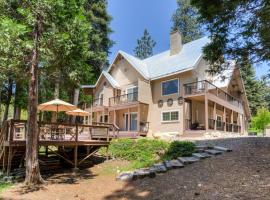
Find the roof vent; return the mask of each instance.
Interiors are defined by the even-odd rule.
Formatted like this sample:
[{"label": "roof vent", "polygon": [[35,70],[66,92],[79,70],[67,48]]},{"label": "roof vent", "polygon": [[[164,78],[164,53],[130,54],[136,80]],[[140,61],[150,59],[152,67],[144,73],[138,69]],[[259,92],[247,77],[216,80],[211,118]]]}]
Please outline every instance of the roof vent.
[{"label": "roof vent", "polygon": [[174,55],[179,53],[181,51],[182,47],[182,40],[181,33],[177,30],[173,31],[172,31],[170,35],[170,55]]}]

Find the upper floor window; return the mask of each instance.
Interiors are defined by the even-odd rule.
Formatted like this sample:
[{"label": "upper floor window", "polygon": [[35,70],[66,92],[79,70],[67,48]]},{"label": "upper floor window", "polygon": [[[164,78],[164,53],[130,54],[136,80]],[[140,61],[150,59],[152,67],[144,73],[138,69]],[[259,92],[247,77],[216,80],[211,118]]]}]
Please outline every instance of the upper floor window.
[{"label": "upper floor window", "polygon": [[138,99],[138,87],[136,86],[132,87],[126,89],[127,98],[128,102],[130,102],[137,101]]},{"label": "upper floor window", "polygon": [[160,84],[162,84],[161,86],[162,94],[163,96],[168,95],[175,94],[179,92],[179,79],[175,79],[171,80],[165,81]]}]

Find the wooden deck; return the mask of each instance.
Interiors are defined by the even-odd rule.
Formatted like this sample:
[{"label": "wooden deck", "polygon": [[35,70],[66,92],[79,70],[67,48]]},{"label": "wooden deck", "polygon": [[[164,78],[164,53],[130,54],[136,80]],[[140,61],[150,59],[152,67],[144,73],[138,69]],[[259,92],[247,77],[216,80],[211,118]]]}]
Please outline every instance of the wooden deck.
[{"label": "wooden deck", "polygon": [[[76,168],[92,156],[93,154],[97,152],[100,147],[108,147],[110,143],[111,138],[116,136],[109,131],[114,128],[107,125],[86,125],[78,124],[56,123],[52,123],[38,122],[38,130],[39,140],[38,142],[40,149],[46,149],[45,153],[47,157],[53,154],[59,158],[59,162],[63,160],[70,165]],[[1,130],[0,139],[0,164],[2,167],[3,171],[9,174],[12,169],[20,167],[24,165],[24,159],[25,155],[27,122],[23,120],[7,120]],[[111,132],[115,133],[115,129]],[[81,159],[77,158],[81,156]]]}]

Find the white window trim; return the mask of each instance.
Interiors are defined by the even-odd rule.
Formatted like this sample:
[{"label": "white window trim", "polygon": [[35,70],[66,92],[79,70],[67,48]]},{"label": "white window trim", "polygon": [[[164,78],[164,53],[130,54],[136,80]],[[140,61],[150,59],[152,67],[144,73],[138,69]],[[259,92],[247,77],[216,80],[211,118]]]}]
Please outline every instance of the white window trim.
[{"label": "white window trim", "polygon": [[129,94],[127,93],[128,89],[137,88],[139,87],[137,86],[129,86],[131,87],[127,87],[125,90],[125,94]]},{"label": "white window trim", "polygon": [[[163,123],[167,123],[180,122],[180,114],[179,110],[165,110],[167,111],[162,111],[161,114],[161,122]],[[164,121],[163,118],[163,113],[171,113],[172,112],[178,112],[178,120],[174,120]]]},{"label": "white window trim", "polygon": [[[180,79],[179,78],[175,78],[173,79],[169,79],[161,82],[161,96],[168,96],[176,94],[179,94],[180,86]],[[165,82],[172,81],[173,80],[177,80],[178,82],[178,89],[176,93],[169,94],[165,95],[163,95],[163,82]]]},{"label": "white window trim", "polygon": [[[128,119],[130,120],[131,119],[130,116],[132,114],[137,114],[137,121],[138,119],[138,112],[128,112],[130,113],[126,112],[124,114],[124,128],[126,125],[126,115],[130,114],[129,115]],[[130,131],[131,130],[126,130],[126,131]],[[130,129],[130,125],[129,128]]]}]

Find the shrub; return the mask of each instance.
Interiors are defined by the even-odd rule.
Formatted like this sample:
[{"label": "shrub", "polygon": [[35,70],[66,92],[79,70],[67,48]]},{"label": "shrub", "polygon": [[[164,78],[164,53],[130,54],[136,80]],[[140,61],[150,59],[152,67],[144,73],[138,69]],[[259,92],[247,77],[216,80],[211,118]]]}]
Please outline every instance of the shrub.
[{"label": "shrub", "polygon": [[185,141],[175,141],[171,143],[166,153],[163,158],[164,159],[176,159],[177,157],[184,156],[191,156],[192,154],[195,150],[195,144],[191,142]]},{"label": "shrub", "polygon": [[[144,138],[136,140],[132,139],[118,139],[112,140],[109,149],[108,153],[110,157],[119,158],[127,160],[132,162],[133,168],[147,167],[153,164],[157,161],[160,160],[161,155],[163,155],[168,147],[170,143],[163,141],[159,140],[149,139]],[[105,150],[103,148],[100,152],[101,154],[105,154]]]},{"label": "shrub", "polygon": [[258,132],[263,132],[263,129],[264,131],[266,125],[270,124],[270,111],[266,108],[260,108],[257,112],[257,114],[253,117],[252,118],[251,127],[251,131]]},{"label": "shrub", "polygon": [[[162,140],[152,139],[142,138],[144,139],[136,139],[138,140],[130,139],[118,139],[112,140],[110,144],[108,153],[110,157],[118,158],[130,161],[131,163],[131,168],[135,169],[139,168],[146,167],[153,165],[154,163],[162,161],[166,159],[174,159],[180,156],[189,156],[193,153],[195,149],[195,145],[191,142],[176,141],[171,143]],[[103,147],[99,152],[105,156],[105,150]]]}]

